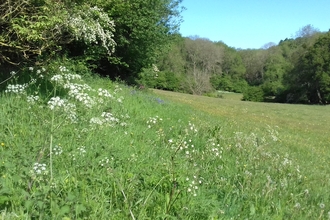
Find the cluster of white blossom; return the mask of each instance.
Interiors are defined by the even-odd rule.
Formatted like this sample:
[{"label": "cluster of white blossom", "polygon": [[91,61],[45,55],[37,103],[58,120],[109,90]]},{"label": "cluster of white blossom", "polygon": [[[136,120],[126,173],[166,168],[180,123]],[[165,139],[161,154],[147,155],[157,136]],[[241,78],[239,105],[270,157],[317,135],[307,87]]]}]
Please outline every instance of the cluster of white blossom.
[{"label": "cluster of white blossom", "polygon": [[64,107],[62,106],[66,105],[67,101],[66,99],[61,99],[61,98],[57,96],[58,97],[54,97],[50,98],[50,99],[47,104],[48,104],[48,107],[52,110],[53,110],[58,107]]},{"label": "cluster of white blossom", "polygon": [[148,128],[151,128],[152,126],[152,125],[156,124],[161,121],[164,120],[158,116],[154,116],[156,117],[149,117],[149,118],[148,122],[147,120]]},{"label": "cluster of white blossom", "polygon": [[72,74],[71,73],[63,75],[64,78],[69,81],[74,80],[81,80],[81,76],[77,74]]},{"label": "cluster of white blossom", "polygon": [[63,151],[61,146],[57,145],[55,145],[52,149],[52,153],[57,156],[61,155]]},{"label": "cluster of white blossom", "polygon": [[61,99],[61,98],[57,96],[58,97],[52,97],[48,102],[48,107],[52,110],[63,110],[65,113],[67,118],[71,120],[71,122],[77,122],[76,108],[75,104],[67,102],[69,101],[65,99]]},{"label": "cluster of white blossom", "polygon": [[25,89],[30,85],[26,83],[24,84],[18,84],[14,85],[10,84],[8,85],[6,91],[5,89],[5,93],[12,93],[19,94],[23,94],[25,93]]},{"label": "cluster of white blossom", "polygon": [[46,175],[48,173],[46,168],[46,164],[36,163],[34,163],[32,171],[33,174],[40,175]]},{"label": "cluster of white blossom", "polygon": [[194,132],[197,133],[198,131],[196,127],[193,123],[189,122],[189,129]]},{"label": "cluster of white blossom", "polygon": [[113,34],[115,30],[114,26],[114,22],[110,19],[108,15],[99,8],[95,6],[96,7],[90,7],[85,10],[79,10],[72,14],[68,20],[67,25],[69,29],[73,34],[77,40],[82,40],[86,43],[91,44],[97,44],[101,43],[102,47],[106,49],[109,55],[114,52],[115,42],[113,39]]},{"label": "cluster of white blossom", "polygon": [[193,196],[197,196],[198,185],[202,184],[202,178],[198,178],[197,176],[193,176],[193,180],[192,178],[191,182],[189,178],[186,178],[186,181],[190,182],[189,183],[187,190],[187,192],[192,194]]},{"label": "cluster of white blossom", "polygon": [[158,67],[154,64],[152,64],[152,68],[154,72],[159,72],[159,71]]},{"label": "cluster of white blossom", "polygon": [[104,118],[104,121],[110,123],[118,123],[119,121],[119,119],[114,117],[112,113],[107,112],[103,112],[101,115],[102,118]]},{"label": "cluster of white blossom", "polygon": [[[43,79],[44,77],[45,76],[40,73],[47,71],[46,70],[43,66],[41,69],[36,69],[36,73],[38,77],[39,78]],[[35,70],[35,69],[36,68],[32,67],[27,68],[32,72]]]},{"label": "cluster of white blossom", "polygon": [[[115,117],[112,113],[106,112],[102,112],[101,117],[94,117],[90,119],[90,124],[94,124],[101,125],[110,126],[112,127],[119,123],[120,121],[119,119]],[[119,125],[126,126],[127,124],[123,122]]]},{"label": "cluster of white blossom", "polygon": [[81,80],[81,76],[77,74],[73,74],[69,73],[69,70],[64,66],[60,66],[59,68],[60,74],[55,75],[51,77],[50,81],[57,84],[57,86],[62,86],[63,88],[68,90],[68,95],[72,98],[83,103],[86,107],[90,108],[95,105],[96,101],[95,103],[94,99],[86,92],[91,91],[95,91],[89,86],[90,85],[71,82],[73,80]]},{"label": "cluster of white blossom", "polygon": [[98,95],[102,97],[113,98],[113,97],[108,91],[108,90],[100,88],[98,90]]},{"label": "cluster of white blossom", "polygon": [[79,156],[80,155],[85,155],[86,153],[86,147],[84,146],[79,147],[77,148]]},{"label": "cluster of white blossom", "polygon": [[38,102],[39,98],[39,96],[36,96],[30,95],[31,96],[27,96],[27,101],[32,104],[36,104],[34,103]]},{"label": "cluster of white blossom", "polygon": [[61,75],[55,75],[51,77],[50,81],[58,83],[63,83],[63,76]]},{"label": "cluster of white blossom", "polygon": [[102,159],[99,161],[99,165],[103,167],[107,165],[108,163],[109,165],[109,162],[114,160],[114,158],[112,157],[109,159],[108,157],[104,157],[106,158]]},{"label": "cluster of white blossom", "polygon": [[86,107],[91,108],[95,103],[95,101],[84,91],[92,91],[92,88],[86,84],[81,84],[68,82],[63,85],[63,88],[68,89],[68,95],[72,98],[83,103]]},{"label": "cluster of white blossom", "polygon": [[69,70],[64,66],[60,66],[59,68],[60,72],[67,72]]}]

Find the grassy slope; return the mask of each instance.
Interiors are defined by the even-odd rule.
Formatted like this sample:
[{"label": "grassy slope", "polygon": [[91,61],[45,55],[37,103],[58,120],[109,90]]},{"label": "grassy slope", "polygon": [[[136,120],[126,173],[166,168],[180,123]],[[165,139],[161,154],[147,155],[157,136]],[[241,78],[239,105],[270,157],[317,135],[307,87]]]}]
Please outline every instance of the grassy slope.
[{"label": "grassy slope", "polygon": [[179,103],[185,103],[197,110],[212,115],[211,120],[216,121],[220,123],[224,120],[229,122],[235,124],[234,130],[248,132],[255,132],[260,133],[269,126],[278,128],[280,143],[273,146],[273,150],[282,153],[290,153],[304,169],[306,176],[311,176],[311,184],[321,182],[329,184],[330,178],[330,131],[329,127],[330,123],[330,106],[319,106],[297,105],[269,103],[241,102],[237,100],[237,95],[233,97],[225,97],[225,99],[219,99],[207,97],[158,90],[154,90],[154,93],[166,99]]},{"label": "grassy slope", "polygon": [[[3,219],[14,219],[15,215],[20,219],[66,219],[235,219],[325,219],[329,208],[330,193],[329,172],[329,133],[327,126],[329,119],[328,107],[289,105],[244,102],[228,99],[218,99],[156,90],[152,94],[90,76],[84,80],[94,89],[105,88],[117,98],[113,99],[103,98],[105,102],[89,108],[63,94],[69,101],[77,106],[78,122],[73,124],[66,117],[65,109],[51,111],[47,105],[49,98],[40,95],[40,100],[34,104],[27,102],[25,95],[2,95],[0,111],[0,140],[1,144],[0,155],[0,211]],[[127,126],[122,126],[118,122],[111,126],[91,124],[91,118],[100,117],[102,112],[111,113]],[[41,171],[42,175],[36,173],[35,163],[46,166],[45,171]],[[88,93],[96,101],[97,94]],[[59,148],[63,149],[60,154],[55,154]],[[117,101],[122,97],[123,102]]]}]

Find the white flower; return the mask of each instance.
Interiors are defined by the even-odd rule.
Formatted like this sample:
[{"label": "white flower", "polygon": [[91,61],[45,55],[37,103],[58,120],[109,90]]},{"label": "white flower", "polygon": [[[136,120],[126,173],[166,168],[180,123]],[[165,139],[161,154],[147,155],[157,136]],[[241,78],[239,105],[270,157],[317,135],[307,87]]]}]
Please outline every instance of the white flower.
[{"label": "white flower", "polygon": [[43,174],[47,174],[46,165],[47,164],[35,163],[34,162],[33,169],[34,174],[40,175]]},{"label": "white flower", "polygon": [[65,99],[61,99],[60,97],[52,97],[48,102],[48,107],[52,110],[56,108],[57,107],[63,107],[65,105],[66,101]]},{"label": "white flower", "polygon": [[39,100],[39,96],[35,96],[31,95],[27,97],[27,101],[32,104],[33,104]]},{"label": "white flower", "polygon": [[21,94],[25,93],[25,90],[28,86],[28,84],[24,83],[26,84],[18,84],[14,85],[10,84],[8,85],[6,91],[5,89],[5,93],[12,93]]},{"label": "white flower", "polygon": [[63,76],[61,75],[54,75],[50,80],[50,81],[59,82],[63,82]]},{"label": "white flower", "polygon": [[62,147],[57,145],[56,144],[53,148],[53,154],[57,156],[62,154],[63,150],[62,152]]}]

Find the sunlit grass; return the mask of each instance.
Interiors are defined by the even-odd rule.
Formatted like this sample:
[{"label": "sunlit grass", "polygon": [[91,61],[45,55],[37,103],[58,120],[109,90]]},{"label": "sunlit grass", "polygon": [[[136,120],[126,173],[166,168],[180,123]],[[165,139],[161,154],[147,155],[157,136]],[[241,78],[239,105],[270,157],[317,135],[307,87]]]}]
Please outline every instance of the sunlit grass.
[{"label": "sunlit grass", "polygon": [[330,106],[280,104],[274,103],[261,103],[240,101],[238,100],[213,98],[158,90],[153,90],[155,94],[173,102],[187,104],[196,110],[204,112],[210,115],[208,119],[205,120],[222,123],[223,120],[235,125],[232,129],[247,132],[263,132],[269,126],[276,127],[280,138],[280,142],[272,146],[271,150],[284,154],[288,153],[293,156],[313,179],[316,182],[321,181],[330,182],[330,131],[329,127],[330,121]]},{"label": "sunlit grass", "polygon": [[326,219],[330,216],[329,149],[329,134],[326,126],[329,121],[328,106],[306,106],[243,102],[231,99],[212,98],[160,91],[149,92],[87,75],[80,80],[78,76],[68,75],[67,71],[62,72],[62,79],[70,78],[65,87],[55,70],[48,83],[53,85],[48,92],[37,90],[44,87],[28,84],[31,90],[18,94],[14,91],[1,94],[0,121],[1,130],[0,137],[0,210],[2,219]]}]

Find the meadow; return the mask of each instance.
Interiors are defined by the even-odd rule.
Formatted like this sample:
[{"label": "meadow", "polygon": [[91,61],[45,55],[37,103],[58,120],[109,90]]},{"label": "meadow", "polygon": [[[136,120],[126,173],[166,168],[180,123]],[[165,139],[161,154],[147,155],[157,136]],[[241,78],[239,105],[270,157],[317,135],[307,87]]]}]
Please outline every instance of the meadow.
[{"label": "meadow", "polygon": [[12,72],[13,78],[1,94],[0,101],[0,153],[0,215],[2,219],[210,219],[330,219],[330,165],[329,130],[330,114],[328,106],[315,106],[244,102],[226,96],[222,99],[155,90],[141,90],[60,65],[47,68],[32,67],[25,70],[32,78],[22,84]]}]

